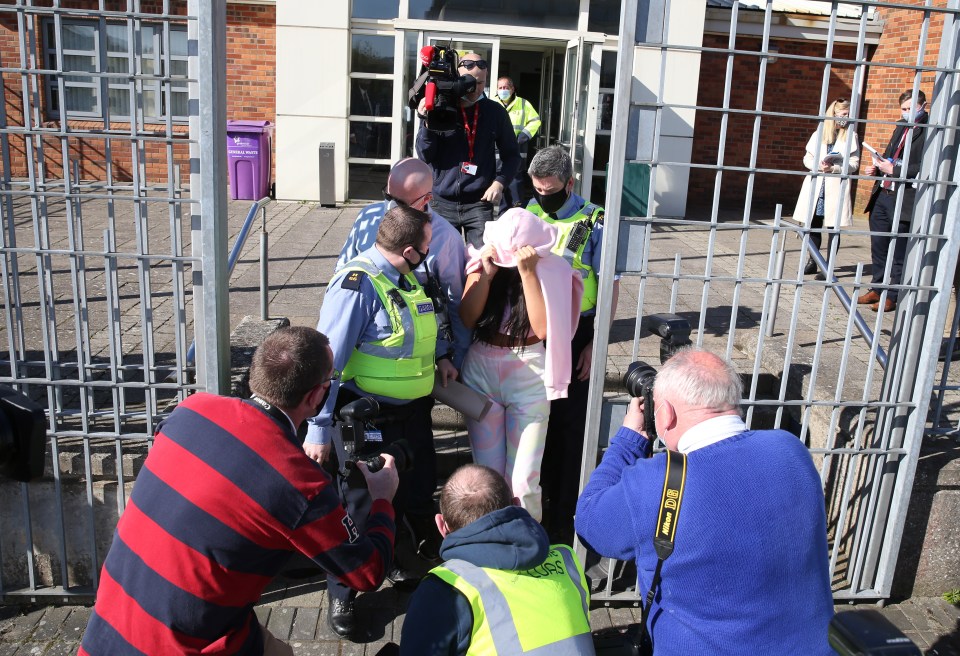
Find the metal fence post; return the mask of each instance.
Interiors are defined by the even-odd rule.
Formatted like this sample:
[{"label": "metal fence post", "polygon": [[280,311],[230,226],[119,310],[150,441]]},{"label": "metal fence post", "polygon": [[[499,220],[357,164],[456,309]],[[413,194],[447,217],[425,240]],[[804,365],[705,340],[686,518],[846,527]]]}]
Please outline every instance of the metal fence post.
[{"label": "metal fence post", "polygon": [[201,269],[194,272],[193,278],[196,314],[194,326],[198,350],[197,361],[197,383],[212,393],[223,393],[229,388],[229,309],[226,260],[227,254],[227,203],[225,106],[226,102],[226,3],[188,0],[188,13],[198,19],[189,23],[188,40],[198,56],[190,58],[191,98],[199,98],[198,107],[192,109],[190,119],[190,196],[201,201],[192,210],[193,254],[201,259]]}]

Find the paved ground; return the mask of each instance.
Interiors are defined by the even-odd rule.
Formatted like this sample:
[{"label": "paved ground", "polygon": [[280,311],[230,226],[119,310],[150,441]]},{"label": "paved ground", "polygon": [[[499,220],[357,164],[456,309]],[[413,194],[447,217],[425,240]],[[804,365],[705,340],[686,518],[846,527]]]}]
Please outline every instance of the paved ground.
[{"label": "paved ground", "polygon": [[[688,318],[710,347],[727,352],[743,366],[753,367],[755,353],[768,353],[761,368],[782,371],[784,352],[791,352],[794,364],[805,363],[804,377],[807,399],[835,399],[835,392],[872,395],[879,378],[864,341],[849,326],[841,307],[825,284],[812,281],[780,288],[780,318],[767,342],[759,339],[764,308],[773,303],[771,286],[765,281],[776,253],[771,231],[664,229],[652,240],[644,278],[626,276],[612,333],[607,368],[609,385],[613,387],[634,357],[656,362],[660,341],[637,330],[635,316],[672,310]],[[315,325],[318,309],[340,247],[357,212],[357,207],[326,208],[291,203],[269,205],[270,263],[270,316],[287,318],[295,325]],[[280,577],[256,609],[262,621],[278,636],[292,643],[296,654],[373,654],[387,641],[398,639],[408,595],[389,588],[360,597],[358,604],[373,632],[372,642],[365,645],[336,640],[323,619],[327,607],[323,577],[303,578]],[[90,611],[87,606],[0,606],[0,654],[74,654]],[[960,610],[937,598],[915,598],[885,607],[882,612],[929,654],[960,654]],[[247,315],[259,316],[259,258],[257,234],[252,235],[231,280],[231,326]],[[464,435],[457,417],[440,412],[437,423],[442,470],[449,471],[469,457]],[[854,233],[844,237],[838,270],[839,279],[852,294],[856,295],[856,263],[869,261],[868,238]],[[622,626],[638,620],[636,608],[598,608],[591,613],[594,628]],[[787,242],[786,275],[796,276],[799,262],[797,240],[791,237]],[[893,319],[865,312],[869,325],[885,340]],[[231,204],[231,243],[249,204]],[[822,434],[831,433],[840,419],[827,413]],[[424,570],[430,565],[406,553],[407,565]],[[851,358],[844,363],[828,349],[845,347]],[[808,431],[819,434],[815,418],[808,418]]]}]

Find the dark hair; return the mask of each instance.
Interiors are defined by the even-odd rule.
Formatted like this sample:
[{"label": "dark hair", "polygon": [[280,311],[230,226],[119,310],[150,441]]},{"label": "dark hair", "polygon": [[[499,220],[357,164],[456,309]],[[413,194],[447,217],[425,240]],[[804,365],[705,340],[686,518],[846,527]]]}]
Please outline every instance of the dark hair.
[{"label": "dark hair", "polygon": [[492,344],[500,332],[505,310],[509,305],[510,310],[506,325],[502,326],[509,338],[509,347],[522,346],[527,339],[531,326],[524,297],[521,278],[517,268],[501,267],[492,280],[486,302],[474,330],[473,341],[481,340]]},{"label": "dark hair", "polygon": [[467,464],[456,470],[442,488],[440,498],[440,511],[449,531],[455,531],[495,511],[509,507],[513,504],[513,496],[503,476],[491,468],[476,464]]},{"label": "dark hair", "polygon": [[[912,89],[904,92],[900,94],[898,104],[901,104],[907,100],[912,99],[913,95]],[[927,100],[925,95],[922,90],[918,90],[917,97],[919,104],[925,104]],[[914,110],[917,108],[913,108]]]},{"label": "dark hair", "polygon": [[255,351],[250,369],[249,384],[251,391],[276,406],[289,409],[298,406],[309,391],[324,382],[333,365],[328,349],[329,341],[326,336],[312,328],[297,326],[278,329],[269,335]]},{"label": "dark hair", "polygon": [[429,214],[405,205],[397,205],[386,212],[377,232],[376,243],[390,252],[399,254],[408,246],[418,247],[423,242],[425,234],[425,225],[432,220]]}]

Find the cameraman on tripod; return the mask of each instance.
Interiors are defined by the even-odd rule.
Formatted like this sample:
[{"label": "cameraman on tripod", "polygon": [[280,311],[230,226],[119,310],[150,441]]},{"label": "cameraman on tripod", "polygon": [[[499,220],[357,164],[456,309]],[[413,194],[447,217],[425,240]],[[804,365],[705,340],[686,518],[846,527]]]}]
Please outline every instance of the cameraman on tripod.
[{"label": "cameraman on tripod", "polygon": [[[320,312],[318,328],[330,338],[335,368],[343,373],[331,382],[330,393],[318,415],[310,419],[304,449],[310,457],[322,463],[329,457],[335,438],[333,424],[343,406],[370,394],[379,402],[380,413],[366,439],[371,443],[381,442],[384,449],[401,439],[408,441],[414,462],[413,470],[402,476],[394,503],[398,525],[406,510],[432,514],[436,475],[431,416],[435,367],[443,384],[458,377],[447,350],[437,355],[437,322],[433,304],[412,271],[425,263],[432,235],[430,215],[407,206],[396,206],[387,211],[379,226],[376,243],[344,266],[330,281]],[[328,618],[331,628],[342,637],[362,638],[354,613],[355,592],[334,577],[327,577],[330,600]],[[352,517],[359,518],[371,499],[364,488],[351,485],[347,476],[339,476],[341,494]],[[387,576],[396,586],[420,580],[397,565]],[[337,450],[338,459],[343,457],[341,441]]]},{"label": "cameraman on tripod", "polygon": [[[781,430],[748,430],[740,417],[741,379],[729,361],[701,349],[681,349],[654,375],[652,420],[656,426],[645,425],[642,398],[633,398],[623,424],[584,489],[577,504],[576,531],[601,556],[635,561],[641,594],[650,589],[647,605],[648,654],[832,654],[827,638],[833,607],[829,576],[824,498],[819,477],[805,446],[793,435]],[[670,552],[663,549],[660,530],[674,490],[673,536],[668,539]],[[652,456],[650,434],[655,432],[670,451],[670,486],[665,485],[668,457],[663,451]]]},{"label": "cameraman on tripod", "polygon": [[[422,120],[416,143],[417,155],[434,169],[433,209],[456,228],[465,232],[466,241],[481,249],[484,225],[495,218],[494,209],[499,205],[504,189],[515,176],[521,163],[520,151],[510,118],[501,104],[483,96],[488,73],[488,62],[475,52],[460,56],[457,70],[460,76],[472,76],[476,81],[474,89],[456,100],[456,119],[438,126],[428,113],[425,98],[420,100],[417,111]],[[496,156],[498,150],[502,166],[498,175]]]}]

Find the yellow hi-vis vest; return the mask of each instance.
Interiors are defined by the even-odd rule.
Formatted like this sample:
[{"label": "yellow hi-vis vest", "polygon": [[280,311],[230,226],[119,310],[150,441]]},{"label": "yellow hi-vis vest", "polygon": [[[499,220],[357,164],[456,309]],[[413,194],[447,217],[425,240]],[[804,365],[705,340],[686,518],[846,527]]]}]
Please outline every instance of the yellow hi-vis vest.
[{"label": "yellow hi-vis vest", "polygon": [[589,622],[589,589],[581,565],[569,546],[552,545],[546,561],[531,570],[512,571],[478,567],[462,560],[450,560],[430,572],[463,594],[472,607],[473,627],[468,656],[509,656],[533,654],[547,656],[578,656],[595,654]]},{"label": "yellow hi-vis vest", "polygon": [[525,132],[531,140],[536,134],[541,126],[541,121],[539,115],[530,102],[515,95],[509,105],[503,105],[503,101],[499,101],[502,106],[504,106],[509,116],[516,136],[519,137],[521,132]]},{"label": "yellow hi-vis vest", "polygon": [[[558,231],[557,240],[551,250],[556,254],[563,256],[582,277],[584,287],[581,305],[581,313],[594,309],[597,303],[598,293],[598,276],[596,271],[582,261],[583,252],[594,227],[603,214],[603,208],[587,203],[568,219],[554,219],[537,204],[532,202],[526,209],[556,227]],[[584,225],[585,233],[581,228],[581,236],[578,244],[569,244],[579,224]],[[575,246],[571,250],[568,246]]]},{"label": "yellow hi-vis vest", "polygon": [[353,380],[358,387],[365,392],[396,399],[409,400],[431,395],[434,383],[437,324],[433,302],[411,272],[404,276],[410,284],[412,290],[404,291],[395,286],[371,260],[358,256],[342,269],[345,276],[354,270],[366,273],[390,319],[393,334],[381,340],[365,343],[354,349],[342,373],[342,381]]}]

